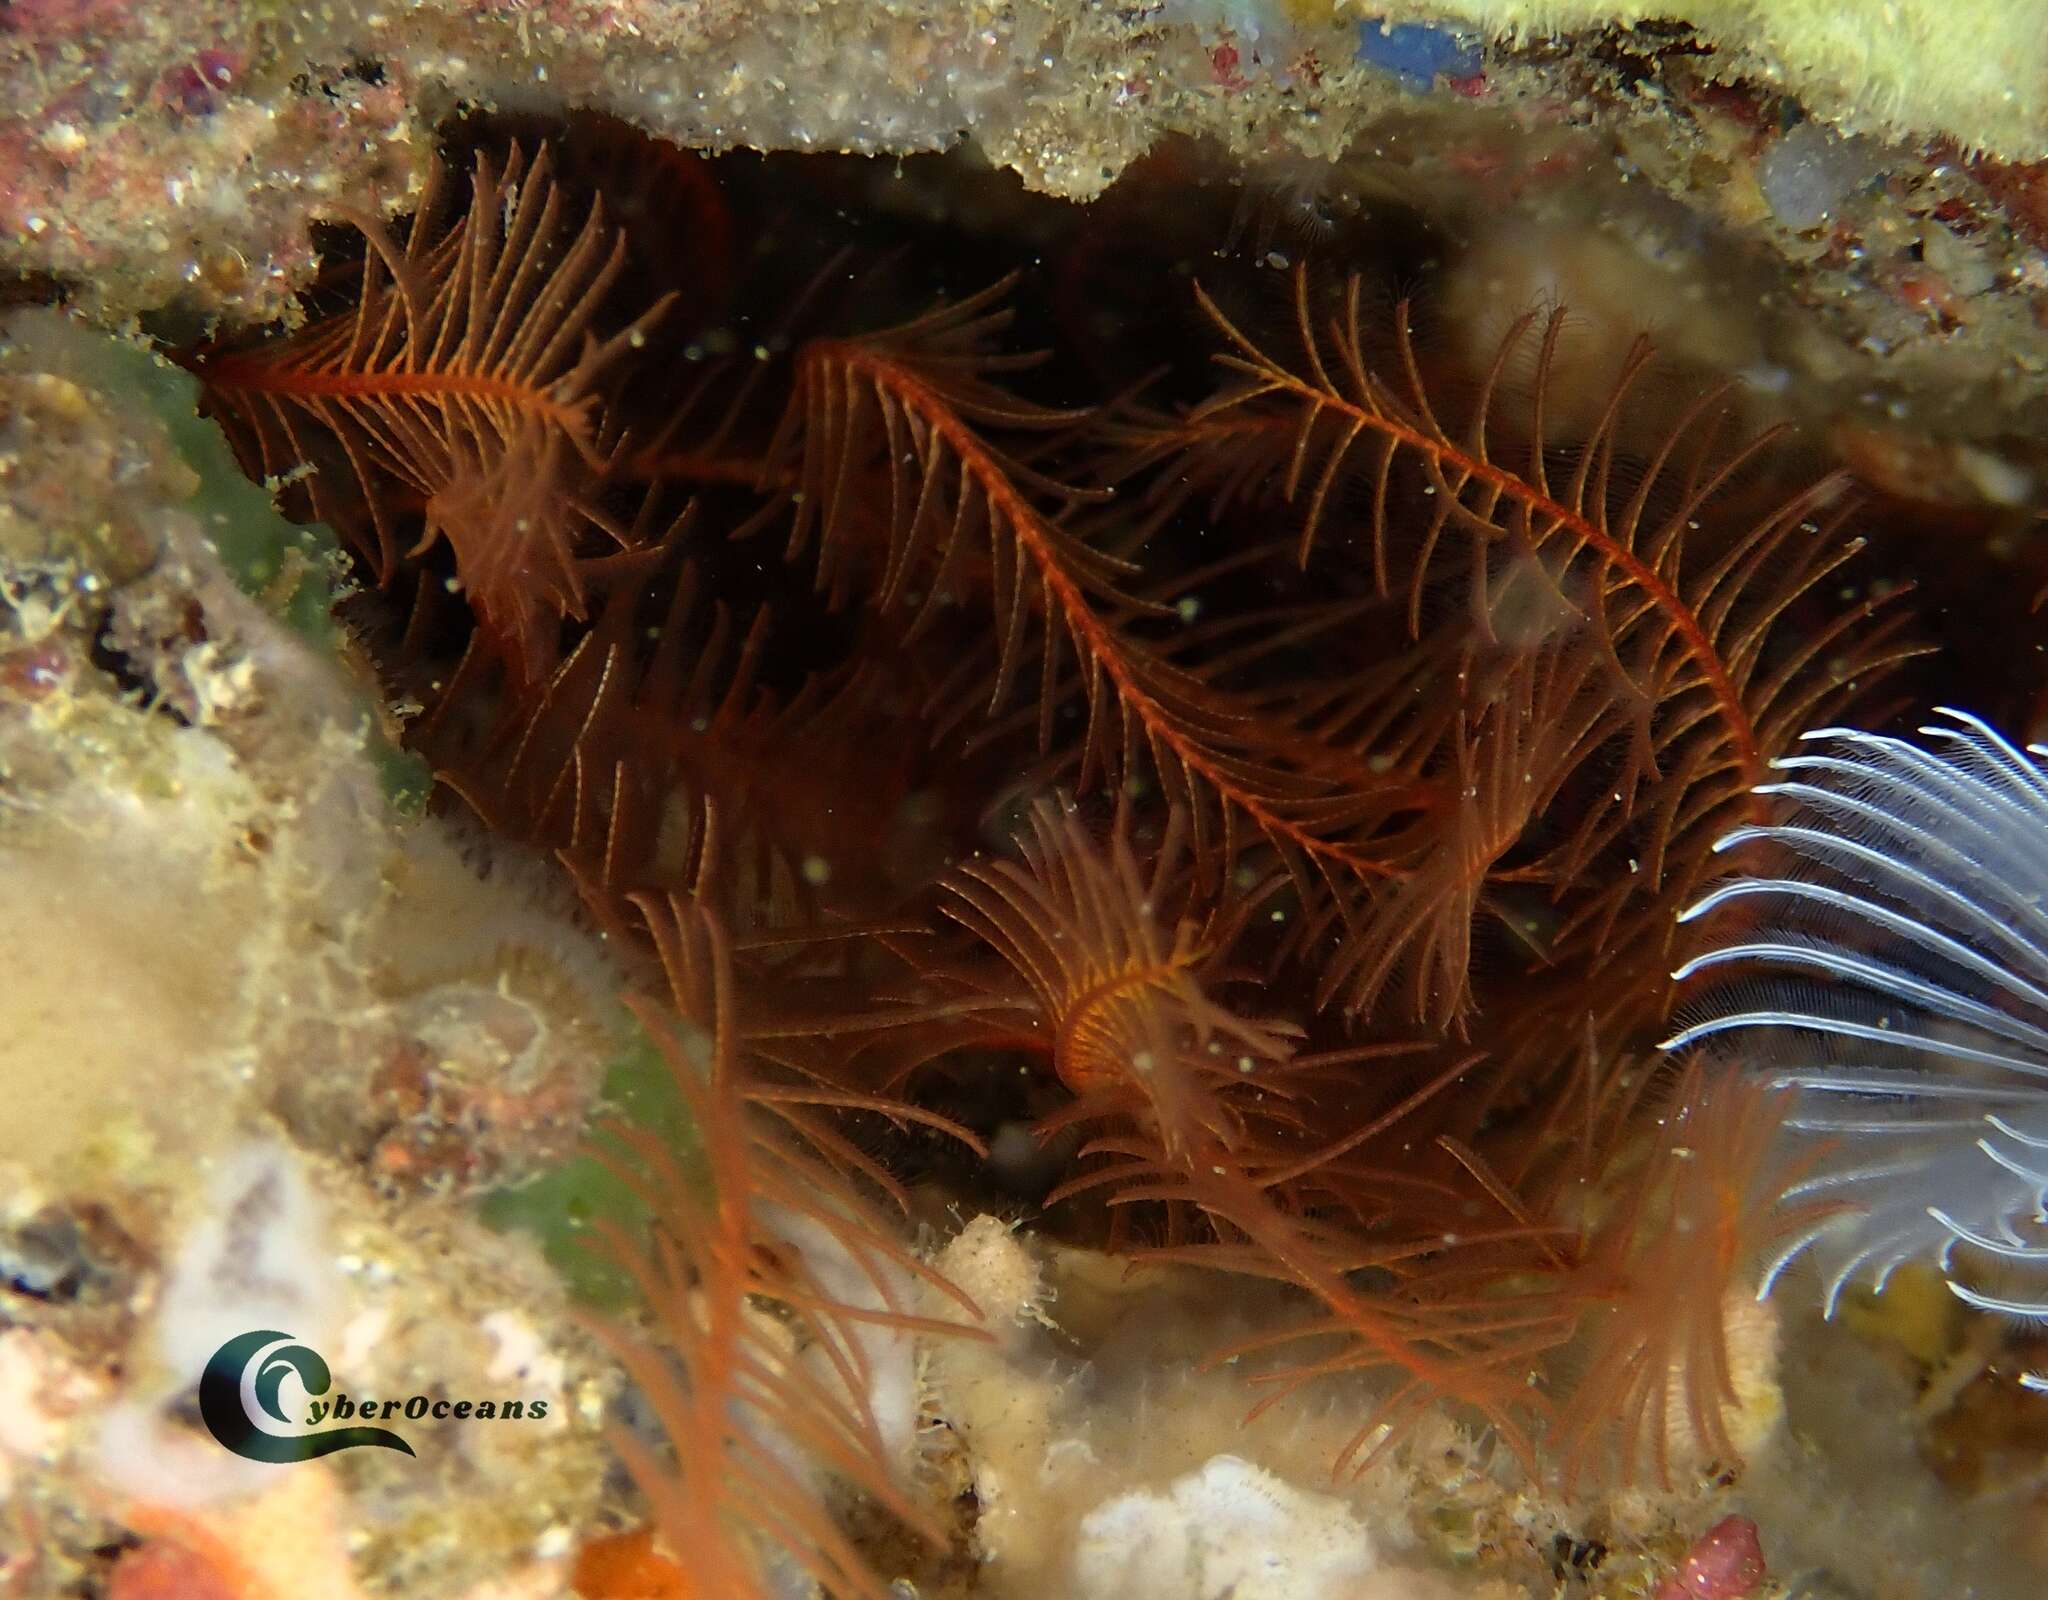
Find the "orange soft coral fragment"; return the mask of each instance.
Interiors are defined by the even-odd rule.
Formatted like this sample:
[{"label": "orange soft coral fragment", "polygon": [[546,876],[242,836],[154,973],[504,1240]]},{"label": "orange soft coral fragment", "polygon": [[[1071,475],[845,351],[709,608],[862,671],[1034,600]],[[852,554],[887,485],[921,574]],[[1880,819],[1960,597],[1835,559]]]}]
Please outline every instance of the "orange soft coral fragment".
[{"label": "orange soft coral fragment", "polygon": [[[275,1482],[254,1497],[212,1508],[187,1510],[165,1505],[135,1503],[122,1513],[122,1521],[149,1541],[133,1557],[139,1565],[131,1581],[141,1586],[183,1581],[213,1586],[231,1600],[364,1600],[346,1543],[346,1497],[331,1471],[321,1464],[303,1463],[281,1470]],[[214,1600],[209,1590],[201,1586],[190,1594]],[[136,1596],[155,1600],[155,1592],[144,1586]]]},{"label": "orange soft coral fragment", "polygon": [[107,1590],[108,1600],[250,1600],[249,1592],[235,1583],[204,1555],[173,1540],[155,1539],[122,1555],[116,1563]]},{"label": "orange soft coral fragment", "polygon": [[686,1567],[656,1549],[652,1530],[639,1529],[591,1540],[580,1549],[571,1576],[571,1587],[582,1600],[706,1600],[707,1592],[696,1585]]}]

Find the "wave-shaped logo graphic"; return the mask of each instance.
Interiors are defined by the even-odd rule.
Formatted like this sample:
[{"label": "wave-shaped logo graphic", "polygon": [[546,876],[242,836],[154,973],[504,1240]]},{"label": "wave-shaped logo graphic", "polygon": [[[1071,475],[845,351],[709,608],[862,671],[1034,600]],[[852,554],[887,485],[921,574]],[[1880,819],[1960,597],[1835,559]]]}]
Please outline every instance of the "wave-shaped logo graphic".
[{"label": "wave-shaped logo graphic", "polygon": [[414,1456],[411,1444],[390,1429],[357,1425],[309,1431],[284,1413],[280,1389],[287,1375],[296,1375],[308,1397],[326,1395],[332,1382],[329,1366],[317,1352],[277,1330],[255,1330],[228,1340],[208,1360],[199,1385],[200,1412],[207,1429],[222,1446],[245,1459],[276,1464],[302,1462],[356,1447],[386,1447]]}]

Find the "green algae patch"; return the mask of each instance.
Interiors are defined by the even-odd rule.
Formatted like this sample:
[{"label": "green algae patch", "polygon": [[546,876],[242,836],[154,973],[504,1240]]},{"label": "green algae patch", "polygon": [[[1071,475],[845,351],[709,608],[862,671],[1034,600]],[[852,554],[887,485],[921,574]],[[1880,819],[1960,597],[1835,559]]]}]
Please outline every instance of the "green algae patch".
[{"label": "green algae patch", "polygon": [[163,427],[175,452],[198,477],[198,488],[186,507],[200,519],[225,568],[244,591],[263,602],[287,627],[311,643],[333,646],[337,632],[331,611],[346,582],[343,556],[333,532],[322,524],[297,525],[279,515],[268,491],[245,476],[220,430],[198,414],[198,380],[154,352],[125,340],[103,339],[104,382],[109,391],[134,395],[145,403]]},{"label": "green algae patch", "polygon": [[492,1228],[532,1234],[574,1298],[594,1308],[616,1312],[635,1303],[639,1294],[630,1273],[619,1262],[604,1238],[607,1225],[637,1239],[652,1221],[649,1209],[625,1174],[639,1164],[621,1127],[654,1136],[688,1174],[702,1170],[694,1125],[671,1067],[653,1041],[636,1027],[631,1041],[609,1065],[601,1089],[601,1110],[584,1151],[531,1181],[486,1195],[480,1203],[481,1218]]},{"label": "green algae patch", "polygon": [[424,815],[434,784],[433,770],[423,758],[392,743],[378,731],[373,720],[365,742],[368,756],[376,770],[382,791],[394,811],[402,818],[411,819]]}]

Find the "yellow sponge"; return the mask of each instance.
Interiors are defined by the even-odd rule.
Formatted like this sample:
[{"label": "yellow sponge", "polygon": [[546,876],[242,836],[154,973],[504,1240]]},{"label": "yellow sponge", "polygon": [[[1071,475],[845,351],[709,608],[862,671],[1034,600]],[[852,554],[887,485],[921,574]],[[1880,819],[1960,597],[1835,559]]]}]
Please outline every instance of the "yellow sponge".
[{"label": "yellow sponge", "polygon": [[2016,161],[2048,157],[2048,38],[2039,0],[1650,0],[1428,0],[1284,0],[1289,14],[1338,13],[1467,29],[1494,40],[1520,40],[1607,25],[1628,26],[1647,18],[1684,20],[1725,57],[1730,72],[1783,87],[1818,115],[1850,129],[1904,136],[1947,136],[1965,149]]}]

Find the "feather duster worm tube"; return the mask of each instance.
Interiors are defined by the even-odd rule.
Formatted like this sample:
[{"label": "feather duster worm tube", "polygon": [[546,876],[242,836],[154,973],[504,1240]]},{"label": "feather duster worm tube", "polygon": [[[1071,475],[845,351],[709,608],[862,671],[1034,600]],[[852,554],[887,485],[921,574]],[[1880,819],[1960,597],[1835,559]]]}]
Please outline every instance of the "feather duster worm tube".
[{"label": "feather duster worm tube", "polygon": [[1722,938],[1675,974],[1723,979],[1665,1048],[1724,1044],[1799,1096],[1789,1128],[1838,1141],[1839,1153],[1800,1186],[1847,1208],[1787,1242],[1764,1279],[1764,1291],[1795,1258],[1812,1257],[1825,1273],[1824,1306],[1831,1315],[1847,1287],[1860,1279],[1879,1291],[1899,1266],[1933,1258],[1958,1296],[1975,1308],[2021,1318],[2048,1318],[2048,770],[2043,746],[2021,751],[1974,715],[1944,709],[1944,721],[1920,729],[1924,744],[1834,727],[1804,736],[1817,749],[1772,763],[1786,778],[1758,791],[1791,804],[1786,821],[1738,828],[1716,845],[1757,862],[1757,873],[1722,882],[1682,916],[1724,927]]}]

